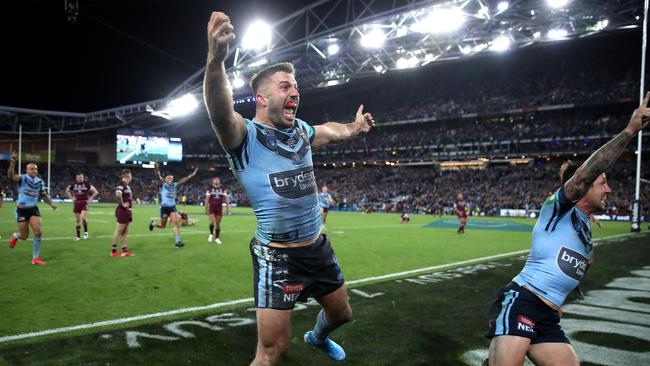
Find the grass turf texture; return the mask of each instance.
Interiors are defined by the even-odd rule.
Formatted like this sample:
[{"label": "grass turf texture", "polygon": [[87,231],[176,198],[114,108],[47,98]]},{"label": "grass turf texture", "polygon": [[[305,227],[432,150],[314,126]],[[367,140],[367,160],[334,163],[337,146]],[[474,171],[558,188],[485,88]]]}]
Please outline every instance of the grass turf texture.
[{"label": "grass turf texture", "polygon": [[[42,206],[44,239],[41,251],[47,267],[30,266],[31,240],[21,242],[11,251],[5,243],[0,249],[0,315],[0,337],[17,334],[251,297],[252,275],[248,245],[256,220],[249,209],[236,209],[234,215],[223,218],[222,246],[207,242],[207,221],[200,207],[187,207],[191,218],[199,218],[198,226],[182,228],[186,249],[174,248],[171,228],[148,231],[148,221],[159,213],[157,206],[136,206],[129,244],[136,257],[115,259],[109,257],[110,239],[114,225],[112,204],[91,206],[90,223],[91,240],[74,242],[74,219],[69,205],[63,205],[57,212]],[[512,267],[497,268],[465,281],[407,288],[393,281],[359,288],[368,293],[385,292],[391,295],[368,299],[351,293],[356,322],[337,333],[354,359],[353,364],[397,364],[408,354],[414,355],[411,364],[455,364],[459,352],[471,344],[481,347],[487,307],[495,291],[514,275],[522,265],[517,263]],[[328,218],[327,229],[348,281],[407,270],[526,249],[530,247],[530,233],[520,231],[468,230],[466,235],[458,236],[453,229],[425,227],[437,217],[414,215],[408,225],[399,224],[399,215],[346,213],[333,212]],[[252,324],[216,333],[195,327],[191,329],[197,338],[180,339],[172,343],[144,339],[142,347],[131,350],[126,348],[124,332],[110,327],[24,340],[0,345],[0,355],[13,363],[49,363],[58,364],[108,362],[112,360],[122,364],[178,364],[193,360],[199,364],[214,360],[229,364],[245,364],[254,353],[255,329]],[[298,345],[303,331],[312,326],[316,307],[296,312],[294,323],[294,343],[286,364],[311,364],[315,355]],[[0,211],[0,233],[5,241],[14,229],[13,206],[5,205]],[[605,229],[593,229],[596,237],[629,232],[628,223],[605,223]],[[157,318],[113,327],[122,329],[149,322],[138,330],[164,334]],[[614,249],[611,254],[597,255],[605,269],[614,253],[626,261],[647,263],[647,256],[631,257]],[[373,352],[370,342],[355,346],[353,339],[365,339],[369,333],[381,344]],[[196,314],[175,316],[186,320],[190,315],[199,320],[224,310],[213,310]],[[522,219],[473,219],[469,220],[508,221],[532,226],[535,221]],[[239,316],[252,317],[243,304],[235,311]],[[599,272],[592,271],[586,280],[597,282]],[[40,344],[38,353],[29,344]],[[106,333],[111,335],[110,340],[99,336]]]}]

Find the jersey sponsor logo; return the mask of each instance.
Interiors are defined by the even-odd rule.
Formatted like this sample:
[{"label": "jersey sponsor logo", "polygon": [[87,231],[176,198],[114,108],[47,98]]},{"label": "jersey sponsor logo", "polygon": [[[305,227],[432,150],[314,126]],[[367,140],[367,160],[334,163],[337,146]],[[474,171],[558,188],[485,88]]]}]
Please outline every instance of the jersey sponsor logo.
[{"label": "jersey sponsor logo", "polygon": [[561,271],[566,275],[577,281],[580,281],[584,275],[585,271],[586,271],[588,259],[579,253],[565,247],[561,247],[557,257],[557,264]]},{"label": "jersey sponsor logo", "polygon": [[39,197],[39,191],[36,191],[25,189],[24,188],[23,192],[26,196],[33,197]]},{"label": "jersey sponsor logo", "polygon": [[283,285],[282,289],[283,293],[287,294],[288,293],[299,293],[303,291],[305,287],[303,283],[299,283],[301,284],[287,284]]},{"label": "jersey sponsor logo", "polygon": [[521,315],[519,315],[518,318],[518,323],[521,323],[526,325],[530,327],[534,327],[535,325],[534,321],[530,319],[525,316]]},{"label": "jersey sponsor logo", "polygon": [[272,188],[275,193],[284,198],[295,199],[311,195],[317,193],[315,178],[312,166],[276,173],[269,174],[269,180]]},{"label": "jersey sponsor logo", "polygon": [[296,302],[300,294],[304,289],[304,284],[300,283],[302,284],[287,284],[283,285],[282,289],[283,295],[283,301],[286,302]]}]

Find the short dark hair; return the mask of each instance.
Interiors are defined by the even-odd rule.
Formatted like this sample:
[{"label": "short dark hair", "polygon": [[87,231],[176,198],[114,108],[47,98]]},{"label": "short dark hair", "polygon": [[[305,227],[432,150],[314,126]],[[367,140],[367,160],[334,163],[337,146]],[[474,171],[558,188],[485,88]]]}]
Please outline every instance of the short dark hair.
[{"label": "short dark hair", "polygon": [[565,184],[575,173],[577,169],[580,165],[579,165],[575,162],[571,160],[567,160],[561,165],[560,170],[560,178],[561,184]]},{"label": "short dark hair", "polygon": [[131,174],[131,171],[128,169],[123,169],[121,175],[124,176],[128,174]]},{"label": "short dark hair", "polygon": [[257,91],[261,82],[267,78],[278,72],[284,72],[294,74],[295,69],[292,63],[286,62],[282,62],[270,66],[260,71],[252,76],[250,83],[251,88],[254,96],[257,96]]}]

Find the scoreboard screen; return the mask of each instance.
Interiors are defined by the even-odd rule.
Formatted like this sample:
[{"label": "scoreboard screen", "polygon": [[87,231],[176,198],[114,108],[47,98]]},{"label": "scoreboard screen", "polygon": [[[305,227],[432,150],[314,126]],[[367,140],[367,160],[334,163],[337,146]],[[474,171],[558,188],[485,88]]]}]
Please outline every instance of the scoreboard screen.
[{"label": "scoreboard screen", "polygon": [[144,130],[119,130],[116,137],[116,159],[119,164],[131,164],[177,162],[182,161],[182,152],[183,150],[181,138],[154,135]]}]

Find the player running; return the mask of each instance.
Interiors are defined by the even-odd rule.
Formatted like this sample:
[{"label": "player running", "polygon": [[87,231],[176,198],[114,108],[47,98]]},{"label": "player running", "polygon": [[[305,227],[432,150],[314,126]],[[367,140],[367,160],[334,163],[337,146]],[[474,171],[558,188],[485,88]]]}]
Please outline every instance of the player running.
[{"label": "player running", "polygon": [[210,188],[206,191],[205,204],[205,213],[209,216],[210,224],[209,226],[210,234],[207,242],[213,242],[213,238],[217,245],[222,243],[220,236],[221,229],[220,224],[222,220],[223,203],[225,202],[227,207],[227,214],[230,215],[231,211],[230,201],[226,191],[220,184],[220,180],[218,177],[214,177]]},{"label": "player running", "polygon": [[461,235],[465,233],[464,229],[467,222],[467,211],[468,209],[462,193],[457,193],[456,200],[453,207],[459,220],[459,227],[457,233]]},{"label": "player running", "polygon": [[296,301],[304,301],[310,296],[314,297],[323,307],[317,318],[315,329],[305,333],[304,340],[336,360],[345,360],[345,351],[328,337],[330,333],[351,319],[352,314],[342,272],[328,238],[320,233],[321,222],[316,181],[314,176],[311,149],[350,139],[359,134],[368,132],[374,124],[374,118],[360,106],[352,123],[342,124],[331,122],[314,127],[295,117],[300,99],[293,65],[286,63],[275,64],[261,71],[251,79],[251,85],[256,101],[256,111],[254,120],[245,119],[233,109],[233,101],[224,64],[229,44],[235,37],[229,17],[223,13],[213,12],[207,28],[209,47],[204,86],[204,97],[213,127],[222,146],[226,152],[233,172],[249,197],[258,221],[256,233],[250,244],[254,270],[254,287],[258,332],[258,346],[253,365],[279,365],[291,341],[291,318]]},{"label": "player running", "polygon": [[[111,256],[115,258],[132,256],[132,252],[128,250],[127,243],[128,227],[132,219],[132,191],[129,184],[132,180],[132,176],[131,171],[127,169],[123,169],[121,173],[121,182],[117,185],[115,194],[118,205],[115,211],[115,215],[117,223],[112,239],[113,241],[111,253]],[[122,243],[122,252],[118,252],[117,247],[118,243]]]},{"label": "player running", "polygon": [[26,169],[26,174],[21,175],[15,174],[14,170],[16,161],[16,153],[12,151],[8,172],[8,180],[18,183],[18,198],[16,212],[16,216],[18,233],[13,233],[9,242],[10,248],[14,248],[18,240],[27,240],[30,226],[34,235],[33,242],[33,254],[31,263],[34,265],[46,265],[46,262],[40,259],[40,244],[42,235],[41,226],[41,219],[40,212],[37,205],[40,198],[54,210],[58,207],[52,202],[49,196],[45,193],[43,180],[38,175],[38,169],[37,165],[33,163],[27,164]]},{"label": "player running", "polygon": [[181,249],[184,245],[181,240],[180,231],[180,218],[176,206],[176,199],[178,187],[183,184],[196,175],[198,168],[195,168],[194,171],[187,176],[182,178],[176,183],[173,175],[166,175],[164,180],[160,173],[160,165],[156,162],[154,170],[155,175],[161,183],[160,190],[161,205],[160,210],[160,217],[161,215],[160,223],[152,219],[149,225],[149,230],[152,231],[154,227],[161,228],[165,228],[169,218],[173,227],[173,231],[175,239],[175,246]]},{"label": "player running", "polygon": [[326,186],[321,187],[321,192],[318,197],[319,201],[320,210],[322,218],[322,230],[325,230],[326,219],[327,219],[329,209],[336,204],[331,195],[328,191],[328,187]]},{"label": "player running", "polygon": [[523,270],[507,285],[499,291],[490,311],[489,329],[487,335],[491,340],[489,351],[489,364],[493,366],[512,365],[523,365],[526,355],[537,365],[579,365],[578,357],[559,324],[560,318],[560,309],[569,293],[577,286],[583,277],[593,249],[589,216],[592,212],[604,209],[606,196],[611,191],[604,172],[612,166],[636,134],[647,125],[650,118],[650,111],[647,106],[650,95],[649,91],[639,107],[634,112],[627,127],[615,137],[590,156],[562,186],[543,205],[539,218],[533,230],[532,248]]},{"label": "player running", "polygon": [[66,188],[66,195],[73,201],[73,211],[76,221],[76,236],[75,241],[81,240],[80,232],[81,226],[80,224],[83,223],[84,232],[83,237],[84,241],[88,239],[88,226],[87,222],[88,206],[98,194],[96,188],[85,180],[85,175],[82,173],[77,173],[75,177],[75,182]]}]

